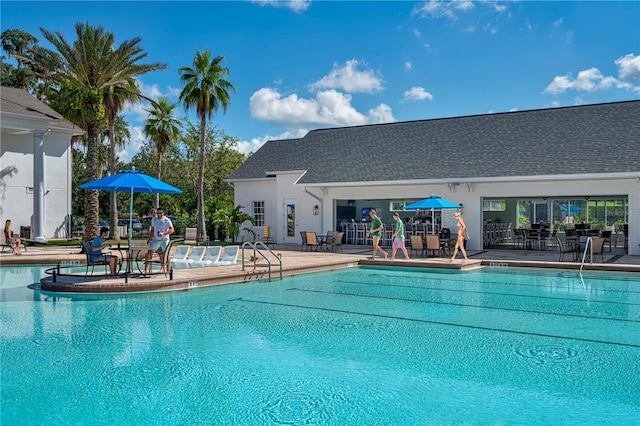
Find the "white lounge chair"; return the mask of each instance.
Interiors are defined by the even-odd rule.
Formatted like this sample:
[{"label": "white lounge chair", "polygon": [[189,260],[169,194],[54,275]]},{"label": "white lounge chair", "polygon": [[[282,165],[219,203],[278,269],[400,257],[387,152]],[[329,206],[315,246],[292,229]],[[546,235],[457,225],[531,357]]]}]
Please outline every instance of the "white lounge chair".
[{"label": "white lounge chair", "polygon": [[219,260],[215,265],[219,266],[236,264],[239,253],[240,246],[234,245],[226,246],[225,245],[222,255]]},{"label": "white lounge chair", "polygon": [[188,267],[187,263],[187,259],[190,252],[191,246],[185,245],[178,245],[171,259],[171,263],[172,267],[184,268]]},{"label": "white lounge chair", "polygon": [[220,258],[222,246],[209,246],[206,250],[204,255],[200,261],[194,262],[191,265],[191,267],[202,267],[215,266],[218,262]]},{"label": "white lounge chair", "polygon": [[[207,246],[198,246],[196,247],[192,247],[190,252],[184,261],[180,266],[184,268],[189,267],[194,267],[194,263],[200,262],[204,255]],[[172,261],[172,265],[174,265],[173,260]]]}]

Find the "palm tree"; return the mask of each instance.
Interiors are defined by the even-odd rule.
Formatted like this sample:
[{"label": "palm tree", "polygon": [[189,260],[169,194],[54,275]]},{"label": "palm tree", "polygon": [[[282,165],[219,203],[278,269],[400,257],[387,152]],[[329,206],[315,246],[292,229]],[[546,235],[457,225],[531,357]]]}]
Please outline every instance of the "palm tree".
[{"label": "palm tree", "polygon": [[[109,152],[110,154],[110,175],[117,174],[117,161],[116,150],[124,146],[125,141],[117,136],[123,133],[115,130],[118,120],[123,120],[118,114],[123,108],[126,101],[134,102],[139,99],[139,91],[137,86],[131,81],[128,88],[120,85],[114,86],[105,92],[105,96],[104,101],[109,131],[108,131],[110,146]],[[118,218],[117,202],[116,191],[110,193],[110,221],[111,235],[115,235],[117,241],[120,239],[119,232],[117,232]]]},{"label": "palm tree", "polygon": [[186,111],[195,106],[197,114],[200,119],[200,147],[199,172],[197,190],[197,205],[198,211],[197,226],[198,240],[204,240],[206,232],[204,209],[204,176],[206,120],[211,119],[214,113],[221,107],[225,113],[230,100],[228,91],[235,91],[235,87],[225,78],[230,74],[228,68],[221,66],[225,59],[223,55],[211,59],[211,50],[207,49],[203,52],[197,51],[193,63],[193,68],[187,67],[182,67],[178,70],[181,75],[181,82],[185,85],[180,95],[180,99],[184,104]]},{"label": "palm tree", "polygon": [[[157,151],[157,161],[156,166],[157,178],[161,180],[162,162],[162,157],[167,148],[178,140],[182,124],[180,120],[173,115],[173,111],[177,107],[178,103],[172,103],[165,97],[159,97],[150,109],[145,109],[149,114],[143,130],[145,135],[151,139],[155,143]],[[159,194],[155,194],[154,206],[159,208]]]},{"label": "palm tree", "polygon": [[[61,32],[52,32],[39,28],[44,36],[56,50],[55,54],[40,54],[34,50],[33,61],[44,68],[53,70],[51,79],[67,88],[77,104],[83,128],[87,132],[86,172],[86,181],[91,181],[101,177],[98,159],[99,137],[100,126],[105,122],[105,97],[116,87],[130,92],[135,85],[135,77],[159,69],[165,69],[166,65],[159,63],[139,64],[147,55],[139,45],[141,38],[132,38],[115,47],[115,37],[101,26],[93,27],[87,23],[76,23],[75,28],[77,40],[70,44]],[[85,239],[90,240],[96,235],[98,224],[99,202],[97,191],[93,190],[87,193],[85,208]]]},{"label": "palm tree", "polygon": [[244,221],[248,221],[255,225],[255,219],[251,216],[241,211],[244,206],[238,205],[238,206],[219,209],[215,212],[213,222],[222,224],[224,228],[226,236],[231,238],[233,243],[236,241],[236,237],[240,231],[240,226]]}]

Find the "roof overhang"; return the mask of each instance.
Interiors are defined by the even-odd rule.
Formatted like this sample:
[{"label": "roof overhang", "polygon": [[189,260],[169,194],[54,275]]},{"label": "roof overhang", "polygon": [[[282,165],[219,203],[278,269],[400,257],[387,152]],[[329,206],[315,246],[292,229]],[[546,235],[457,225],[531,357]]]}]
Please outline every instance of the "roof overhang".
[{"label": "roof overhang", "polygon": [[387,186],[443,184],[484,183],[536,182],[605,180],[636,179],[640,180],[640,171],[635,172],[611,173],[576,174],[558,175],[507,176],[493,177],[455,178],[439,179],[407,180],[379,181],[339,182],[312,182],[296,183],[309,187],[356,187]]},{"label": "roof overhang", "polygon": [[22,114],[7,112],[1,112],[1,127],[9,134],[17,135],[40,132],[52,132],[64,134],[71,136],[84,134],[84,131],[78,127],[62,119],[53,119],[49,117],[38,117],[31,115]]}]

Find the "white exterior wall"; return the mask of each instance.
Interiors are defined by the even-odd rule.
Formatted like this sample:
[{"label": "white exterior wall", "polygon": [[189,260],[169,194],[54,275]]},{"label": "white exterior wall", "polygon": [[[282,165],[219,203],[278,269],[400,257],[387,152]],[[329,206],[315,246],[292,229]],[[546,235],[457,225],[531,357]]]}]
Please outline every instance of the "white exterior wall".
[{"label": "white exterior wall", "polygon": [[[323,233],[334,228],[335,200],[359,200],[420,199],[434,194],[453,202],[463,205],[463,216],[467,224],[471,238],[468,243],[468,248],[472,250],[482,250],[482,240],[483,219],[482,202],[484,198],[507,198],[520,197],[525,198],[595,196],[627,197],[629,205],[628,219],[630,232],[629,239],[629,254],[640,255],[640,201],[640,177],[621,178],[607,177],[591,178],[571,176],[555,177],[542,177],[536,180],[514,179],[502,182],[477,182],[463,183],[449,187],[446,183],[405,184],[337,186],[329,187],[293,185],[301,174],[297,172],[289,174],[279,174],[276,181],[235,182],[236,203],[246,200],[265,200],[265,194],[274,194],[272,199],[277,207],[272,223],[267,216],[266,222],[278,230],[276,241],[282,242],[286,224],[284,220],[284,205],[286,199],[296,200],[297,209],[296,243],[300,243],[299,230],[305,230]],[[362,206],[357,207],[374,207],[380,210],[379,214],[386,223],[392,219],[387,204],[381,202],[380,205]],[[451,214],[444,213],[442,226],[455,229],[456,225]],[[320,214],[314,217],[312,210],[316,203],[320,208]]]},{"label": "white exterior wall", "polygon": [[[33,193],[34,181],[34,161],[33,157],[34,141],[34,133],[28,133],[16,135],[3,132],[0,144],[0,220],[3,226],[6,219],[11,219],[13,232],[18,233],[21,226],[31,226],[33,233],[34,197]],[[70,145],[70,136],[58,134],[52,132],[44,136],[44,237],[49,238],[66,238],[66,219],[71,211],[71,195],[72,153]]]}]

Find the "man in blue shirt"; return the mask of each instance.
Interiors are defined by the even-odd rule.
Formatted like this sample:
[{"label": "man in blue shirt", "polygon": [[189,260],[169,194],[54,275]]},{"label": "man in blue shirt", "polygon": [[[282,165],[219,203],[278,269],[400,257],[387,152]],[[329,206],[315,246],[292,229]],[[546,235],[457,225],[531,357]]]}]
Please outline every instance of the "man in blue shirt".
[{"label": "man in blue shirt", "polygon": [[109,245],[104,243],[104,239],[108,237],[109,231],[109,227],[102,227],[100,230],[100,235],[96,236],[92,242],[91,247],[90,260],[94,262],[99,261],[108,261],[110,268],[111,274],[116,274],[117,258],[116,256],[106,255],[102,252],[103,249],[112,247]]}]

